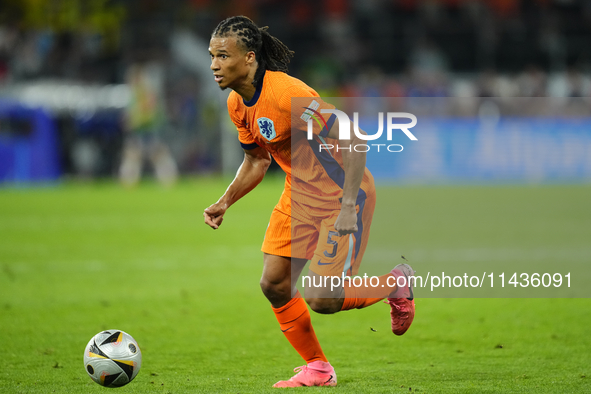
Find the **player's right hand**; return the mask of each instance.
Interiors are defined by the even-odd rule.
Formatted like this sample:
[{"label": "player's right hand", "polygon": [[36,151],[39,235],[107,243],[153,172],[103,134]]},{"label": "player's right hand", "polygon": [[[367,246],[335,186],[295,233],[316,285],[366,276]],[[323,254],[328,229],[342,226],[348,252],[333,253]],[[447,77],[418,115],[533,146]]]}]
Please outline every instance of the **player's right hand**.
[{"label": "player's right hand", "polygon": [[213,204],[204,210],[204,213],[203,213],[205,224],[209,225],[213,229],[218,229],[222,223],[224,214],[227,209],[227,204],[218,202]]}]

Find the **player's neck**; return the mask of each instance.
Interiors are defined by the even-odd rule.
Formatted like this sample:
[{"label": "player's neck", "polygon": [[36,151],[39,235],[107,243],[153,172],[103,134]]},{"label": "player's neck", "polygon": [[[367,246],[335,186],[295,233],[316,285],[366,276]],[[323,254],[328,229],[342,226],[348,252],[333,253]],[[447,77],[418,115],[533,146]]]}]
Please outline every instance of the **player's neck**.
[{"label": "player's neck", "polygon": [[256,65],[249,71],[248,75],[241,84],[233,89],[237,93],[246,101],[250,101],[256,93],[256,87],[253,83],[255,74],[257,69]]},{"label": "player's neck", "polygon": [[247,82],[238,87],[234,88],[234,91],[240,95],[244,100],[245,101],[250,101],[253,97],[256,91],[256,87],[252,84],[252,80],[249,81],[251,82]]}]

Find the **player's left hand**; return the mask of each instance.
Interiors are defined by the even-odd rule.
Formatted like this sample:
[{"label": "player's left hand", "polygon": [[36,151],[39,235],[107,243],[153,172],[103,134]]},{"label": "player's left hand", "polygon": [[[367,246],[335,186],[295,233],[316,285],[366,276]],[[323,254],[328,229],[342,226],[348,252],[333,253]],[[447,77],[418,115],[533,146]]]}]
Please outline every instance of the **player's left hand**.
[{"label": "player's left hand", "polygon": [[339,235],[345,235],[357,232],[358,231],[357,220],[357,213],[355,207],[345,207],[343,206],[335,223],[335,230],[339,232]]}]

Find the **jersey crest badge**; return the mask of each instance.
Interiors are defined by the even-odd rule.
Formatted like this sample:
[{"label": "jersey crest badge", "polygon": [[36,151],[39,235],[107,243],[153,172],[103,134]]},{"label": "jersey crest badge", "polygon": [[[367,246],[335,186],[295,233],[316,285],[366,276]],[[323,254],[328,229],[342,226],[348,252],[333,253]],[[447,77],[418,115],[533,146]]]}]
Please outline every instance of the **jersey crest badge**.
[{"label": "jersey crest badge", "polygon": [[260,134],[264,137],[269,141],[270,141],[276,137],[276,132],[275,130],[273,121],[267,118],[263,117],[257,119],[257,121],[259,128]]}]

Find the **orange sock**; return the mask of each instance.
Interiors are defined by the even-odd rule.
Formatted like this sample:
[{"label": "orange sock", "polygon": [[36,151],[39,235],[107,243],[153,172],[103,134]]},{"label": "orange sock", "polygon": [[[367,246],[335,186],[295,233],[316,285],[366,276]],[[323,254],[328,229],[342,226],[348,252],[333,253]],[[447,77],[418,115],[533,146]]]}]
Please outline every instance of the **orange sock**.
[{"label": "orange sock", "polygon": [[396,290],[396,287],[391,287],[394,283],[392,279],[388,282],[388,278],[393,276],[389,273],[379,277],[379,281],[376,287],[369,285],[369,278],[368,280],[368,287],[354,286],[355,283],[359,283],[361,282],[354,281],[344,286],[345,296],[341,310],[360,309],[367,307],[376,303],[387,297],[391,293]]},{"label": "orange sock", "polygon": [[278,308],[272,308],[280,325],[281,330],[284,334],[292,346],[307,363],[318,361],[328,362],[318,341],[312,326],[309,310],[305,301],[298,292],[295,298],[291,299],[286,305]]}]

